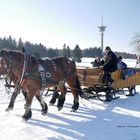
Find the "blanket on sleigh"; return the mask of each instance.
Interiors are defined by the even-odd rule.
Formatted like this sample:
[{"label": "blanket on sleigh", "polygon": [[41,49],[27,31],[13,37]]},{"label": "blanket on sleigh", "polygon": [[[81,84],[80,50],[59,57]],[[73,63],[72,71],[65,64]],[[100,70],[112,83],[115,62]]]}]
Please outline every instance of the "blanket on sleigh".
[{"label": "blanket on sleigh", "polygon": [[121,76],[120,74],[121,79],[125,80],[127,78],[135,74],[138,70],[137,68],[132,68],[130,69],[122,69],[121,72]]}]

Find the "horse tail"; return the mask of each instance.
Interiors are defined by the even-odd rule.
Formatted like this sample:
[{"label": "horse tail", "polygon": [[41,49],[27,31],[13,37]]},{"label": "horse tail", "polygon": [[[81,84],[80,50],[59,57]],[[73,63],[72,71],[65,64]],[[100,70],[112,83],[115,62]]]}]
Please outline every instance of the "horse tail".
[{"label": "horse tail", "polygon": [[[81,88],[81,84],[78,77],[77,72],[76,73],[76,82],[78,94],[80,95],[80,97],[84,98],[84,94]],[[76,69],[76,65],[75,61],[72,60],[72,62],[74,65],[76,72],[77,70]]]},{"label": "horse tail", "polygon": [[[76,78],[76,82],[75,83],[76,84],[76,90],[77,90],[79,96],[80,95],[80,97],[84,98],[84,93],[82,92],[81,85],[80,81],[80,82],[77,74],[76,64],[75,61],[72,60],[70,60],[68,58],[66,58],[67,59],[67,63],[69,65],[69,62],[70,62],[71,65],[72,65],[73,68],[73,70],[76,73],[76,75],[75,75],[76,77],[75,78]],[[68,61],[70,61],[68,62]],[[68,67],[70,67],[68,66]]]}]

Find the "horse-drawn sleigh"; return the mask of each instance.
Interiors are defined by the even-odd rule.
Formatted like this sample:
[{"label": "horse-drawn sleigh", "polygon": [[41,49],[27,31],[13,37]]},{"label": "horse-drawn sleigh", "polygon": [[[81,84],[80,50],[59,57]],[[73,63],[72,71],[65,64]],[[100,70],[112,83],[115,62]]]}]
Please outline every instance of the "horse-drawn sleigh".
[{"label": "horse-drawn sleigh", "polygon": [[[139,69],[132,68],[128,68],[116,71],[111,73],[111,76],[114,81],[111,85],[108,85],[108,83],[103,83],[103,79],[102,81],[103,75],[103,70],[100,68],[77,68],[77,71],[78,75],[82,88],[83,91],[87,98],[96,97],[97,97],[102,101],[110,101],[113,99],[119,98],[120,97],[115,95],[118,91],[122,91],[124,93],[128,96],[132,96],[137,93],[136,92],[135,86],[140,84],[140,73]],[[126,88],[127,90],[129,92],[126,92]]]},{"label": "horse-drawn sleigh", "polygon": [[[103,70],[102,69],[92,68],[76,68],[76,66],[74,62],[70,60],[65,57],[60,57],[49,60],[44,61],[42,60],[35,60],[37,59],[31,56],[26,60],[26,55],[20,52],[15,51],[11,51],[3,50],[1,51],[0,52],[0,57],[1,55],[3,62],[4,60],[4,64],[1,63],[6,69],[7,72],[12,72],[15,76],[16,79],[14,85],[15,83],[15,91],[12,96],[8,107],[7,110],[12,109],[17,95],[20,90],[27,91],[26,101],[25,112],[23,116],[24,119],[27,120],[32,117],[31,106],[32,100],[34,96],[39,97],[39,101],[41,105],[43,114],[46,114],[48,109],[47,105],[39,93],[42,87],[41,84],[41,78],[40,74],[38,70],[38,65],[40,64],[47,68],[45,71],[50,75],[47,77],[46,88],[55,87],[55,89],[58,88],[61,93],[61,94],[58,99],[58,103],[57,104],[58,110],[61,110],[63,106],[65,100],[65,96],[67,91],[67,86],[65,86],[65,83],[67,83],[69,87],[69,88],[72,92],[74,98],[73,102],[72,111],[76,111],[78,109],[79,105],[79,95],[85,98],[92,97],[97,95],[98,98],[103,101],[107,100],[108,101],[112,100],[114,97],[116,92],[121,89],[128,88],[130,94],[128,95],[133,95],[136,93],[135,89],[135,85],[138,85],[140,82],[140,72],[137,70],[134,75],[122,80],[120,76],[122,72],[119,70],[115,72],[113,72],[111,76],[114,80],[113,84],[109,87],[108,84],[104,84],[102,81],[102,74]],[[80,88],[80,84],[81,82],[81,86]]]}]

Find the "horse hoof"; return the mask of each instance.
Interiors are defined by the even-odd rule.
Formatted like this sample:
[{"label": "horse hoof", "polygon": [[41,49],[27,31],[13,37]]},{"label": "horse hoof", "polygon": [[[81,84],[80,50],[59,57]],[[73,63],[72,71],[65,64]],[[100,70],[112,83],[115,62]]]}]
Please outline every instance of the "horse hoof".
[{"label": "horse hoof", "polygon": [[45,102],[45,107],[42,107],[42,113],[40,114],[44,115],[47,114],[48,110],[48,107],[46,103]]},{"label": "horse hoof", "polygon": [[32,117],[26,116],[28,115],[23,115],[22,119],[23,117],[23,120],[27,121]]},{"label": "horse hoof", "polygon": [[73,109],[69,112],[77,112],[75,111],[77,110]]},{"label": "horse hoof", "polygon": [[43,109],[41,115],[46,115],[48,111],[48,109],[44,110]]},{"label": "horse hoof", "polygon": [[54,104],[53,103],[49,103],[49,106],[54,106]]},{"label": "horse hoof", "polygon": [[58,107],[58,111],[62,110],[62,107]]},{"label": "horse hoof", "polygon": [[9,107],[5,109],[5,111],[9,111],[13,110],[13,108],[9,108]]},{"label": "horse hoof", "polygon": [[41,115],[46,115],[47,113],[47,111],[42,111]]},{"label": "horse hoof", "polygon": [[23,119],[27,121],[29,119],[32,117],[32,111],[30,109],[29,112],[23,115]]}]

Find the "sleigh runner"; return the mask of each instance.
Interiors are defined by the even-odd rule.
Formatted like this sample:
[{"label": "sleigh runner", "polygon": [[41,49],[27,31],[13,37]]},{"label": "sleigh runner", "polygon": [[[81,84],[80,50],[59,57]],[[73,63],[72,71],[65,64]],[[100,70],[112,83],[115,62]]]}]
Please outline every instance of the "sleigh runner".
[{"label": "sleigh runner", "polygon": [[127,95],[132,96],[137,93],[136,92],[135,86],[140,84],[140,73],[139,69],[129,68],[121,70],[117,70],[117,71],[111,73],[111,76],[114,81],[111,85],[105,84],[102,79],[103,77],[103,70],[99,68],[77,68],[77,71],[79,79],[80,80],[83,91],[87,98],[96,97],[103,101],[110,101],[113,99],[119,98],[119,96],[116,96],[116,93],[121,90],[122,91]]}]

